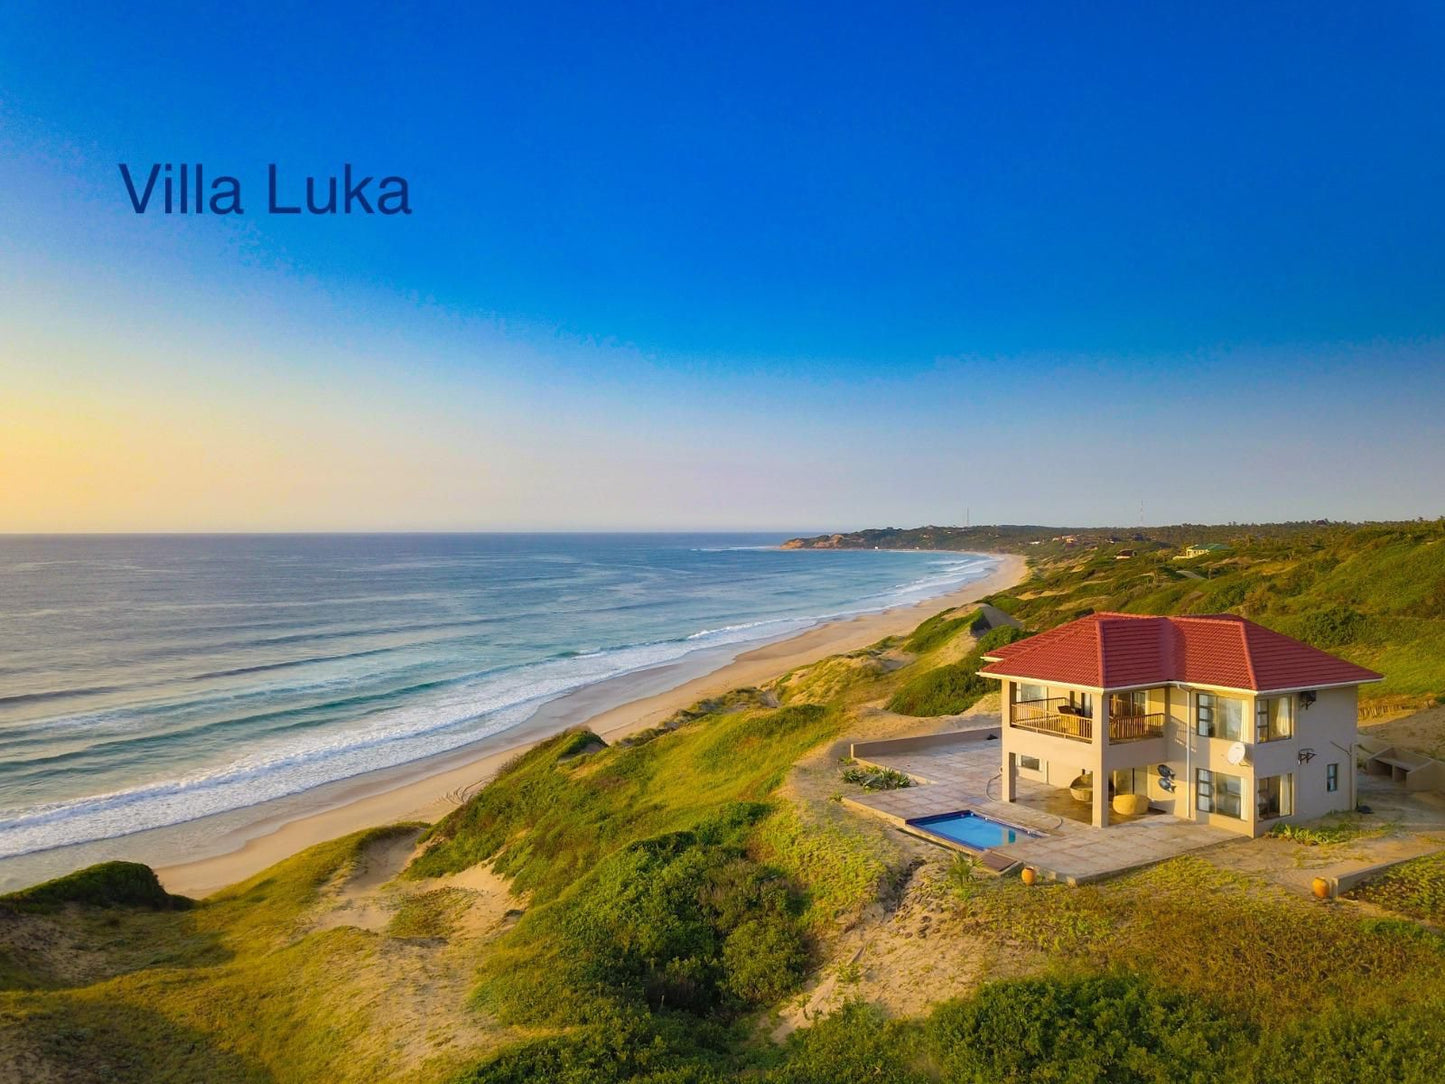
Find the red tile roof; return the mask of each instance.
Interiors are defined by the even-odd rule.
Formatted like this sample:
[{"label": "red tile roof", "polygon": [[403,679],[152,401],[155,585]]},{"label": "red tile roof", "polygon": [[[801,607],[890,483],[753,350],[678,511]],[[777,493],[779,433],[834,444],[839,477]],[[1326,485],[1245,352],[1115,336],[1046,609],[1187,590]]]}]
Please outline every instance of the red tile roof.
[{"label": "red tile roof", "polygon": [[1261,691],[1339,685],[1381,680],[1379,674],[1237,616],[1226,614],[1175,617],[1104,613],[1088,616],[1029,638],[995,649],[980,674],[1047,681],[1105,689],[1179,682]]}]

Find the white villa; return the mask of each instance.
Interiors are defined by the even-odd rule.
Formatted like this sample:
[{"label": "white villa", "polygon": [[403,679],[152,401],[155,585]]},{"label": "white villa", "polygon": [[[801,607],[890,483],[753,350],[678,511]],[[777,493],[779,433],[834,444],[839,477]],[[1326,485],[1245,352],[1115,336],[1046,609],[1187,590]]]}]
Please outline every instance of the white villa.
[{"label": "white villa", "polygon": [[1380,674],[1233,615],[1170,617],[1106,613],[1092,615],[996,650],[978,673],[1000,680],[1002,687],[1002,799],[1014,801],[1019,777],[1071,790],[1076,798],[1091,802],[1094,827],[1107,827],[1112,816],[1156,811],[1248,835],[1259,835],[1281,820],[1309,820],[1333,811],[1353,809],[1358,685],[1381,680]]}]

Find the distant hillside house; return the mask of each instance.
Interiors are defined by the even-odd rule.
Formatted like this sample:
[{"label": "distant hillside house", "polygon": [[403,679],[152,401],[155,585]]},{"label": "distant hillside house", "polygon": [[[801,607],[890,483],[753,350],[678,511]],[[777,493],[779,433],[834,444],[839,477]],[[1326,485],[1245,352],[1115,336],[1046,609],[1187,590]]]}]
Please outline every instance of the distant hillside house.
[{"label": "distant hillside house", "polygon": [[1226,545],[1217,543],[1203,543],[1192,545],[1186,548],[1182,554],[1176,556],[1175,560],[1184,560],[1213,555],[1228,551],[1230,547]]},{"label": "distant hillside house", "polygon": [[1124,549],[1115,554],[1115,560],[1121,560],[1130,559],[1136,556],[1136,551],[1131,549]]},{"label": "distant hillside house", "polygon": [[1090,616],[994,650],[978,673],[1002,682],[1002,799],[1013,802],[1019,777],[1062,788],[1091,803],[1094,827],[1107,827],[1112,811],[1157,812],[1255,837],[1281,821],[1304,820],[1354,808],[1357,686],[1382,680],[1382,675],[1231,614],[1174,617],[1103,613]]}]

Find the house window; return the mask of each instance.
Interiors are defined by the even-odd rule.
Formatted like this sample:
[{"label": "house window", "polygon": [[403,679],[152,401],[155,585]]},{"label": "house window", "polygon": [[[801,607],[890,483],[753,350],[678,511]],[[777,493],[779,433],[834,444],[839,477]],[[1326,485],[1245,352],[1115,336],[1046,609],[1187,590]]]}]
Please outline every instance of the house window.
[{"label": "house window", "polygon": [[1048,698],[1048,689],[1044,685],[1029,683],[1019,683],[1014,686],[1016,693],[1016,702],[1023,703],[1034,701],[1041,701]]},{"label": "house window", "polygon": [[1294,785],[1293,774],[1261,778],[1257,784],[1257,811],[1260,819],[1270,819],[1287,816],[1293,814],[1293,795]]},{"label": "house window", "polygon": [[1256,742],[1265,742],[1293,737],[1293,696],[1281,697],[1260,698],[1256,700]]},{"label": "house window", "polygon": [[1243,701],[1208,693],[1198,693],[1196,697],[1196,729],[1200,736],[1219,738],[1231,741],[1243,740]]},{"label": "house window", "polygon": [[1338,789],[1339,777],[1339,763],[1331,763],[1326,765],[1326,788],[1328,792],[1336,792]]},{"label": "house window", "polygon": [[1196,769],[1196,806],[1198,810],[1242,819],[1242,781],[1240,777],[1204,769]]},{"label": "house window", "polygon": [[1031,756],[1020,756],[1018,762],[1018,766],[1023,769],[1037,771],[1041,771],[1041,762],[1040,758]]},{"label": "house window", "polygon": [[1142,689],[1113,695],[1110,699],[1110,717],[1115,719],[1119,718],[1144,716],[1148,714],[1148,691]]},{"label": "house window", "polygon": [[1080,716],[1093,717],[1093,695],[1085,692],[1069,691],[1069,703]]}]

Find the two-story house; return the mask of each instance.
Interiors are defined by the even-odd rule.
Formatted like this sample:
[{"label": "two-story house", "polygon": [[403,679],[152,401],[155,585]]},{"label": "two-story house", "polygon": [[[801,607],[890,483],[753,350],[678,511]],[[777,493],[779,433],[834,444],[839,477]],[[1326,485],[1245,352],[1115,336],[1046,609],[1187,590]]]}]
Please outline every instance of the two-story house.
[{"label": "two-story house", "polygon": [[1353,809],[1358,685],[1381,680],[1377,673],[1239,617],[1230,614],[1175,617],[1104,613],[1092,615],[995,650],[978,673],[1000,680],[1002,688],[1002,799],[1012,802],[1020,777],[1063,788],[1090,802],[1095,827],[1109,825],[1113,797],[1131,794],[1139,807],[1258,836],[1280,820],[1308,820],[1332,811]]}]

